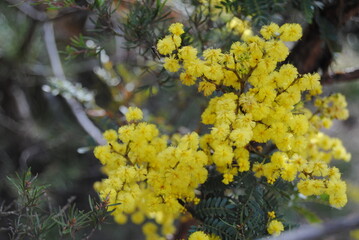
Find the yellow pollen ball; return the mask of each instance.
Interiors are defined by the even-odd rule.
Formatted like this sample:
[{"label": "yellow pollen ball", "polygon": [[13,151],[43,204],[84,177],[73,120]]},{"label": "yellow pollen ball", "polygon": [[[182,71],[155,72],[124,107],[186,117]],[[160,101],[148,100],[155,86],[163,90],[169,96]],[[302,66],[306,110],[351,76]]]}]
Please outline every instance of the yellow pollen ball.
[{"label": "yellow pollen ball", "polygon": [[183,24],[181,23],[173,23],[175,24],[171,24],[169,28],[169,31],[173,34],[178,36],[184,33],[183,26]]},{"label": "yellow pollen ball", "polygon": [[207,235],[202,231],[197,231],[193,233],[189,236],[188,240],[209,240],[209,236]]},{"label": "yellow pollen ball", "polygon": [[272,220],[269,224],[267,230],[269,234],[277,236],[280,235],[281,232],[284,231],[284,227],[282,223],[280,221],[276,220]]},{"label": "yellow pollen ball", "polygon": [[125,115],[127,121],[129,122],[134,121],[138,121],[143,119],[143,114],[141,110],[142,109],[140,109],[136,107],[130,107],[128,110],[128,111]]}]

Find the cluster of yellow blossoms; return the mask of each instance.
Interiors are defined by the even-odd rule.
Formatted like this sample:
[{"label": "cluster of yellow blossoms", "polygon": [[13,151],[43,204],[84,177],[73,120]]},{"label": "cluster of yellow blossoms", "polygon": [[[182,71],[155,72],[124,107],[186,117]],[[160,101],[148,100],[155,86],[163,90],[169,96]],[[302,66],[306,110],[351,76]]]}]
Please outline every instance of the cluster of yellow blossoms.
[{"label": "cluster of yellow blossoms", "polygon": [[[266,177],[268,183],[273,183],[280,177],[284,180],[292,182],[299,178],[297,186],[300,193],[307,196],[328,193],[331,206],[340,207],[346,205],[346,183],[340,179],[340,174],[337,168],[328,165],[333,158],[349,161],[351,156],[346,151],[339,139],[330,137],[319,131],[323,128],[330,128],[333,119],[346,119],[348,115],[345,98],[340,93],[322,98],[316,96],[322,93],[319,74],[308,74],[300,75],[292,64],[283,64],[278,67],[278,63],[284,61],[290,52],[283,41],[297,41],[302,35],[302,30],[299,24],[285,24],[280,27],[273,23],[260,29],[261,36],[251,36],[244,38],[244,42],[235,42],[228,53],[223,53],[221,49],[208,49],[203,52],[203,59],[197,56],[198,50],[190,46],[181,46],[182,24],[176,23],[170,27],[171,34],[158,42],[158,51],[166,56],[164,66],[169,72],[176,72],[181,70],[180,79],[184,85],[193,85],[198,81],[198,90],[209,96],[215,91],[222,92],[222,96],[212,98],[202,115],[202,123],[213,126],[211,132],[201,137],[200,147],[208,156],[210,164],[215,164],[219,172],[223,173],[223,182],[229,184],[238,173],[252,170],[256,177]],[[250,162],[250,153],[266,156],[262,162]],[[313,101],[316,108],[314,113],[304,105],[305,101]],[[277,151],[268,152],[270,144],[275,144]]]},{"label": "cluster of yellow blossoms", "polygon": [[[278,178],[297,183],[298,192],[306,196],[328,194],[330,204],[339,208],[346,204],[346,186],[337,168],[328,166],[332,159],[350,160],[350,155],[345,149],[339,139],[330,137],[321,132],[321,128],[330,128],[333,119],[347,119],[346,101],[342,95],[336,94],[321,98],[317,97],[322,91],[318,74],[298,74],[297,69],[291,64],[277,65],[286,59],[290,51],[282,41],[297,41],[303,33],[299,24],[285,24],[280,27],[273,23],[262,28],[260,32],[262,36],[253,36],[245,37],[243,42],[236,42],[232,44],[229,52],[224,52],[220,49],[206,49],[200,58],[197,49],[191,46],[181,46],[181,36],[184,32],[182,23],[175,23],[169,27],[171,34],[158,41],[157,48],[159,53],[166,56],[163,67],[170,72],[180,72],[179,78],[183,84],[189,86],[198,83],[198,90],[208,96],[215,92],[222,93],[211,99],[202,116],[202,123],[213,126],[210,132],[200,137],[195,133],[186,135],[176,141],[169,142],[169,136],[161,136],[155,125],[142,122],[142,111],[131,107],[125,118],[130,123],[119,128],[118,132],[111,130],[105,132],[104,136],[109,144],[95,148],[95,155],[104,166],[103,171],[109,177],[95,184],[95,188],[103,198],[108,198],[109,202],[117,205],[113,206],[115,220],[121,223],[125,222],[129,213],[134,223],[141,223],[146,219],[152,219],[162,226],[162,236],[174,232],[173,222],[185,209],[179,202],[198,202],[194,190],[207,179],[207,167],[214,164],[223,177],[223,183],[230,184],[240,172],[252,171],[258,178],[264,177],[272,185]],[[156,225],[152,222],[147,222],[143,229],[148,239],[161,239]],[[272,220],[267,228],[270,234],[277,234],[284,229],[278,220]],[[311,111],[304,103],[313,101],[315,110]],[[251,153],[263,157],[260,162],[251,158]],[[203,237],[195,238],[196,234],[192,239],[207,239]]]},{"label": "cluster of yellow blossoms", "polygon": [[[130,108],[125,117],[130,124],[118,128],[118,132],[111,130],[104,132],[104,137],[107,141],[108,145],[96,147],[94,153],[104,166],[103,171],[109,178],[95,184],[95,188],[103,199],[107,198],[111,204],[119,203],[112,208],[114,217],[117,222],[122,223],[126,222],[128,214],[131,214],[131,220],[138,225],[146,219],[153,219],[162,226],[162,235],[166,235],[174,232],[173,221],[179,217],[180,213],[184,211],[183,206],[178,202],[179,198],[184,202],[196,202],[195,189],[207,179],[207,171],[205,167],[208,161],[205,153],[199,150],[199,136],[195,133],[186,135],[179,139],[178,143],[167,146],[168,136],[159,136],[159,132],[155,125],[140,121],[142,117],[142,111],[137,108]],[[147,222],[143,230],[148,239],[161,239],[158,234],[157,227],[153,222]]]}]

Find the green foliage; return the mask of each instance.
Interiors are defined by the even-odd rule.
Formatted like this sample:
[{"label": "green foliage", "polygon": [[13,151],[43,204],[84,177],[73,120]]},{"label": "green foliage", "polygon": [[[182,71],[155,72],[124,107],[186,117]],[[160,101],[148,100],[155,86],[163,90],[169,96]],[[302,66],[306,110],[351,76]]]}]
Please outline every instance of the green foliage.
[{"label": "green foliage", "polygon": [[2,231],[6,231],[9,235],[11,239],[32,239],[36,240],[47,239],[53,239],[60,237],[63,239],[75,239],[79,236],[90,237],[96,230],[101,228],[101,226],[109,215],[107,202],[98,202],[89,196],[90,211],[79,210],[73,202],[75,198],[70,198],[65,206],[57,209],[53,207],[47,194],[50,185],[43,185],[38,183],[37,176],[32,176],[30,168],[21,175],[17,174],[13,177],[8,177],[9,182],[16,192],[16,196],[12,203],[6,205],[3,201],[0,210],[0,216],[8,216],[7,221],[3,223],[6,226],[1,226]]},{"label": "green foliage", "polygon": [[[81,34],[72,38],[71,37],[71,42],[66,48],[65,52],[67,56],[66,59],[68,60],[73,59],[80,55],[84,55],[86,57],[96,56],[103,48],[96,44],[96,40],[94,38],[86,37]],[[91,45],[88,44],[90,43]]]},{"label": "green foliage", "polygon": [[228,191],[228,185],[221,183],[222,177],[210,174],[211,177],[200,188],[202,196],[204,196],[204,200],[190,210],[192,215],[201,222],[198,226],[191,228],[190,233],[196,231],[202,231],[219,236],[223,239],[253,239],[267,235],[266,228],[262,228],[268,224],[268,212],[275,211],[277,214],[289,208],[290,195],[293,190],[293,186],[289,183],[282,180],[276,181],[273,185],[266,183],[264,179],[258,179],[251,173],[246,172],[240,175],[234,182],[230,184],[230,191]]},{"label": "green foliage", "polygon": [[247,0],[237,1],[225,0],[220,2],[222,4],[218,8],[224,8],[228,12],[232,13],[240,18],[251,17],[251,22],[254,26],[259,27],[263,25],[268,24],[273,18],[273,14],[279,14],[284,15],[285,12],[288,11],[288,7],[297,9],[302,13],[306,22],[311,23],[313,19],[315,11],[318,8],[323,7],[323,3],[321,1],[307,0],[297,1],[299,0]]},{"label": "green foliage", "polygon": [[199,219],[205,219],[209,217],[215,218],[218,217],[225,217],[223,218],[231,217],[235,217],[235,213],[233,210],[236,206],[235,204],[231,203],[231,202],[229,198],[215,197],[203,200],[197,205],[196,205],[194,209]]},{"label": "green foliage", "polygon": [[194,228],[190,230],[193,231],[203,231],[209,233],[214,234],[218,236],[222,239],[225,240],[236,239],[240,239],[238,234],[240,234],[236,228],[236,226],[233,226],[229,223],[220,218],[216,217],[218,218],[208,218],[204,219],[202,225],[197,226],[197,228]]},{"label": "green foliage", "polygon": [[238,234],[237,227],[232,225],[237,217],[236,204],[234,204],[230,198],[226,197],[214,197],[203,200],[197,205],[195,206],[194,211],[198,219],[202,221],[202,224],[198,226],[196,230],[199,230],[214,234],[221,237],[223,239],[236,239]]},{"label": "green foliage", "polygon": [[36,186],[37,175],[33,177],[32,177],[30,169],[29,171],[27,171],[21,176],[17,173],[16,172],[16,177],[10,178],[12,177],[7,177],[8,180],[16,190],[18,196],[23,196],[16,201],[17,206],[20,208],[24,208],[28,207],[37,206],[39,205],[40,198],[45,194],[45,191],[48,187],[48,185],[44,185]]},{"label": "green foliage", "polygon": [[270,15],[271,11],[269,6],[275,2],[273,1],[259,0],[252,0],[254,1],[248,0],[244,0],[241,6],[243,9],[243,13],[248,16],[252,16],[253,17],[253,21],[255,25],[263,25],[267,23]]},{"label": "green foliage", "polygon": [[157,1],[146,0],[141,1],[137,1],[130,7],[129,12],[126,20],[121,28],[122,34],[126,41],[127,47],[132,48],[140,47],[144,49],[144,52],[141,52],[141,55],[145,55],[155,44],[159,36],[161,36],[161,29],[164,29],[162,25],[167,21],[170,13],[172,13],[165,8],[166,1],[156,0]]}]

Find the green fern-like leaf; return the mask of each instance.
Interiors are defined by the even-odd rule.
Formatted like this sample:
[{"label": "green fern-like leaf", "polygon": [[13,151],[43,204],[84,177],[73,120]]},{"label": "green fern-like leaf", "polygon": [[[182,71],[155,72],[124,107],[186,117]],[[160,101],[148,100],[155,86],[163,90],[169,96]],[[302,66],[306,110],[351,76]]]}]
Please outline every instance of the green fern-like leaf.
[{"label": "green fern-like leaf", "polygon": [[240,234],[237,229],[235,225],[232,225],[224,220],[220,218],[206,218],[201,226],[198,227],[198,230],[201,230],[208,233],[214,234],[218,236],[222,239],[224,240],[228,240],[239,239]]},{"label": "green fern-like leaf", "polygon": [[[269,184],[263,179],[256,178],[253,173],[243,173],[236,177],[234,182],[229,185],[223,185],[221,181],[223,176],[214,172],[213,177],[201,187],[201,192],[204,198],[199,204],[194,207],[194,216],[201,221],[200,225],[194,229],[218,235],[223,239],[253,239],[267,235],[266,226],[268,222],[268,212],[272,211],[276,211],[286,205],[289,200],[289,195],[293,190],[293,186],[289,183],[280,179],[273,184]],[[231,187],[233,191],[230,192],[230,197],[226,195],[224,189]]]},{"label": "green fern-like leaf", "polygon": [[196,213],[200,219],[204,219],[210,217],[226,217],[224,218],[234,217],[235,213],[233,210],[236,208],[236,205],[230,202],[228,198],[220,197],[213,197],[215,198],[211,198],[203,200],[197,205],[196,204],[195,211]]},{"label": "green fern-like leaf", "polygon": [[264,200],[264,188],[259,185],[252,184],[253,186],[247,189],[246,201],[243,206],[241,210],[241,223],[247,227],[245,229],[246,235],[252,238],[257,237],[263,235],[263,226],[266,224],[267,212],[268,207]]}]

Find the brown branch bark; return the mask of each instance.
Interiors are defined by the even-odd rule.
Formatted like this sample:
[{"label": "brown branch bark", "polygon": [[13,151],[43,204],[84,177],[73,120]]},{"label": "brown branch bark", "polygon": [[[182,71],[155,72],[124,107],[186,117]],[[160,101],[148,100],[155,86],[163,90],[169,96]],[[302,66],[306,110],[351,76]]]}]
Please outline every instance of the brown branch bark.
[{"label": "brown branch bark", "polygon": [[306,225],[294,230],[288,231],[281,234],[280,236],[276,237],[263,238],[262,240],[304,240],[302,239],[309,240],[322,239],[322,238],[330,235],[349,231],[355,229],[359,227],[359,216],[358,214],[352,215],[334,220],[321,224]]},{"label": "brown branch bark", "polygon": [[321,81],[323,85],[324,84],[330,84],[337,83],[348,82],[352,81],[359,80],[359,69],[355,70],[350,72],[338,73],[322,77]]}]

